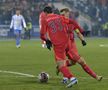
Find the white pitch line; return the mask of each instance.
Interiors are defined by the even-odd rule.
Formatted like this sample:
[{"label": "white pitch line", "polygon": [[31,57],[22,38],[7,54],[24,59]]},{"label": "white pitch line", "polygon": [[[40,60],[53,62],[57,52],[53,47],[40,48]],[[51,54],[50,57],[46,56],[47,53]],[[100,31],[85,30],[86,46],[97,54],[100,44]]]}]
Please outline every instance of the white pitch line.
[{"label": "white pitch line", "polygon": [[29,74],[22,73],[18,72],[8,71],[0,70],[1,73],[5,73],[18,75],[29,77],[36,77],[36,76]]},{"label": "white pitch line", "polygon": [[98,46],[103,47],[108,47],[108,44],[101,44]]},{"label": "white pitch line", "polygon": [[[18,77],[34,77],[38,78],[39,77],[31,74],[19,73],[21,72],[8,71],[0,70],[0,73],[4,73],[17,75],[22,75]],[[94,78],[86,77],[79,77],[77,78],[86,79],[92,79]],[[50,75],[50,78],[62,78],[58,76],[54,77],[51,77]],[[108,80],[108,78],[106,77],[102,78],[105,80]]]}]

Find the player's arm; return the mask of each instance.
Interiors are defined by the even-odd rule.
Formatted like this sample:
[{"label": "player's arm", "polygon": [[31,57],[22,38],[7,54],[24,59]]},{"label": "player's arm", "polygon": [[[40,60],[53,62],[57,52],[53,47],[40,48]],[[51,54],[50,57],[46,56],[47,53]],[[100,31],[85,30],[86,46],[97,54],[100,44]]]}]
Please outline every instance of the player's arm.
[{"label": "player's arm", "polygon": [[75,29],[75,31],[77,34],[77,35],[81,41],[83,46],[87,45],[86,44],[86,42],[83,35],[81,33],[79,29]]},{"label": "player's arm", "polygon": [[83,31],[75,20],[70,19],[63,16],[61,16],[62,21],[67,24],[73,24],[75,27],[75,29],[81,29],[81,31]]},{"label": "player's arm", "polygon": [[24,17],[22,15],[22,22],[25,29],[26,29],[26,23]]},{"label": "player's arm", "polygon": [[41,20],[40,23],[40,36],[41,40],[46,41],[47,40],[46,36],[47,32],[47,28],[45,20],[39,19]]},{"label": "player's arm", "polygon": [[47,48],[50,50],[51,50],[52,44],[50,40],[48,39],[47,34],[47,22],[46,24],[45,19],[40,25],[40,36],[41,40],[45,41],[46,43]]},{"label": "player's arm", "polygon": [[[75,20],[73,20],[66,18],[62,16],[63,17],[61,17],[64,23],[69,24],[73,24],[74,26],[74,28],[78,34],[77,34],[81,41],[82,41],[82,45],[85,46],[86,44],[86,43],[83,36],[80,32],[79,29],[81,29],[78,24]],[[83,30],[81,30],[81,31],[82,31]]]},{"label": "player's arm", "polygon": [[44,26],[45,22],[42,16],[40,15],[39,19],[39,23],[40,33],[40,37],[43,43],[46,39],[45,35],[46,33],[46,29],[45,31],[46,27],[45,24]]}]

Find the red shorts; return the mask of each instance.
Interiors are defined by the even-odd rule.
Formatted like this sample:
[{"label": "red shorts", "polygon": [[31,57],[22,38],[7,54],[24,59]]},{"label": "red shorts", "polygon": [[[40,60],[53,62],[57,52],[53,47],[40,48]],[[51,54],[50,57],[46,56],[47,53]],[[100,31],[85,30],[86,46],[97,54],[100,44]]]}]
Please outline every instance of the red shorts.
[{"label": "red shorts", "polygon": [[66,52],[67,44],[64,44],[56,46],[53,47],[55,56],[56,61],[66,60]]},{"label": "red shorts", "polygon": [[76,45],[74,40],[69,40],[68,46],[66,50],[66,54],[68,58],[69,59],[75,62],[76,62],[80,59],[80,55],[78,53]]}]

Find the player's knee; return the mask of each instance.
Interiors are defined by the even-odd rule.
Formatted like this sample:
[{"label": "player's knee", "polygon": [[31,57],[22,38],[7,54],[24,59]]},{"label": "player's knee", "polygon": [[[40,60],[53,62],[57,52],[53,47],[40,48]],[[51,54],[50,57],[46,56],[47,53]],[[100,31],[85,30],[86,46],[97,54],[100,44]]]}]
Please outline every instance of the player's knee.
[{"label": "player's knee", "polygon": [[81,65],[85,65],[86,63],[83,57],[81,57],[78,61],[79,64]]},{"label": "player's knee", "polygon": [[76,62],[75,62],[71,60],[70,62],[70,66],[76,65]]},{"label": "player's knee", "polygon": [[65,66],[65,64],[66,66],[65,61],[57,61],[57,65],[59,68]]}]

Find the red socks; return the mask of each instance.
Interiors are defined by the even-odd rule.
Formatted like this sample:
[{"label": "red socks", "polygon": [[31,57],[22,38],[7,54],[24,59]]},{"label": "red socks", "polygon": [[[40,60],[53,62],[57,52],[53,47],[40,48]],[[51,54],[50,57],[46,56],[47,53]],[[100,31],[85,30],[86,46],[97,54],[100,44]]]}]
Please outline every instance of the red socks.
[{"label": "red socks", "polygon": [[63,77],[67,77],[69,80],[72,76],[73,78],[73,76],[67,67],[68,66],[63,66],[59,68],[60,71],[63,75]]},{"label": "red socks", "polygon": [[91,76],[94,78],[96,78],[96,73],[92,70],[88,67],[90,66],[88,66],[85,64],[86,65],[82,65],[82,67],[84,70],[86,72]]},{"label": "red socks", "polygon": [[[60,72],[62,73],[64,77],[66,77],[70,79],[72,76],[73,78],[73,76],[69,70],[67,66],[62,66],[64,67],[59,68]],[[89,66],[85,64],[86,65],[82,65],[83,70],[88,73],[88,74],[94,78],[96,78],[96,76],[97,76],[95,72],[91,69],[90,68]],[[70,65],[69,61],[66,61],[66,64],[69,65]]]}]

